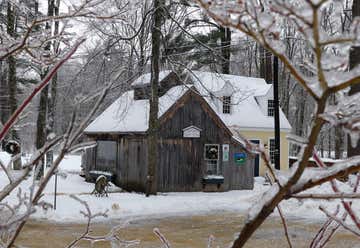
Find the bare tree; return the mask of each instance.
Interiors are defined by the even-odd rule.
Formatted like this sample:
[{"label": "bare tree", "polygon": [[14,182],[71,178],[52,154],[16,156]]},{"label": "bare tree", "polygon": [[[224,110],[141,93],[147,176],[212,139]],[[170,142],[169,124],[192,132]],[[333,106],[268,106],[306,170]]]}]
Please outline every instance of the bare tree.
[{"label": "bare tree", "polygon": [[159,82],[160,60],[161,29],[162,19],[162,14],[164,6],[164,0],[154,0],[153,3],[154,12],[153,16],[152,33],[152,45],[151,68],[151,77],[150,81],[151,91],[149,102],[150,110],[149,117],[148,140],[148,167],[146,187],[146,196],[157,193],[157,177],[158,149],[158,136],[159,122],[158,118],[159,106],[159,99],[158,92]]},{"label": "bare tree", "polygon": [[[77,119],[78,107],[75,107],[72,112],[72,117],[68,124],[66,132],[52,138],[36,151],[32,159],[24,165],[22,170],[15,176],[10,167],[6,166],[0,161],[1,168],[8,177],[8,182],[5,187],[0,190],[0,209],[1,215],[6,212],[10,212],[10,216],[0,224],[0,230],[1,246],[8,247],[12,247],[30,215],[34,213],[35,207],[39,206],[45,208],[50,206],[41,200],[44,190],[50,179],[54,174],[65,155],[88,146],[93,146],[95,142],[78,143],[79,138],[85,128],[98,110],[109,90],[112,89],[114,84],[123,73],[116,73],[118,74],[109,81],[99,90],[90,97],[96,99],[91,110],[87,114],[84,118]],[[102,10],[103,15],[99,14],[95,11],[101,3],[109,3],[106,1],[85,1],[77,5],[73,5],[74,9],[68,13],[55,16],[41,17],[37,17],[29,23],[26,29],[15,38],[9,35],[4,37],[0,47],[0,59],[6,59],[11,56],[29,56],[34,61],[49,68],[47,73],[38,84],[33,87],[31,91],[24,100],[9,118],[4,123],[0,125],[0,141],[2,141],[11,131],[25,110],[33,101],[36,95],[49,85],[53,77],[64,64],[65,62],[69,61],[78,49],[85,42],[85,38],[81,37],[74,40],[67,34],[61,31],[57,34],[53,35],[47,30],[37,30],[38,26],[53,20],[67,20],[79,17],[106,19],[117,18],[118,13],[113,12],[109,14]],[[29,189],[29,194],[23,194],[19,191],[18,197],[19,203],[12,206],[5,203],[4,199],[18,188],[21,182],[28,178],[32,172],[37,173],[34,169],[44,157],[47,152],[58,146],[58,155],[52,166],[48,168],[43,178],[35,189],[34,185]],[[62,44],[62,49],[52,54],[52,50],[46,49],[49,42],[55,39]],[[27,9],[19,3],[18,9],[22,10]],[[9,162],[12,162],[21,156],[16,156]],[[20,211],[21,207],[25,207],[26,212]]]}]

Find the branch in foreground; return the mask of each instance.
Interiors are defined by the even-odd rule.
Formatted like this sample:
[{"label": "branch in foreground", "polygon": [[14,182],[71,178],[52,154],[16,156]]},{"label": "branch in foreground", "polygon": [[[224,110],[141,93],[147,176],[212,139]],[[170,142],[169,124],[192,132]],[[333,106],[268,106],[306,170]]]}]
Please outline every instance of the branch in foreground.
[{"label": "branch in foreground", "polygon": [[0,158],[0,166],[1,168],[5,173],[8,178],[8,179],[11,184],[14,180],[13,176],[11,174],[8,169],[4,164]]},{"label": "branch in foreground", "polygon": [[296,194],[291,196],[292,198],[303,199],[325,200],[336,199],[360,199],[360,194],[358,193],[348,193],[340,192],[342,193],[324,194]]},{"label": "branch in foreground", "polygon": [[77,201],[85,207],[86,211],[80,211],[81,214],[86,218],[87,218],[87,224],[84,233],[77,238],[68,245],[67,248],[75,247],[81,240],[91,241],[89,242],[93,243],[103,241],[111,242],[112,246],[117,245],[114,247],[119,247],[124,244],[126,248],[132,246],[137,245],[140,243],[138,240],[134,240],[128,241],[120,239],[117,233],[119,229],[124,227],[124,225],[118,225],[111,229],[109,233],[103,236],[93,236],[89,235],[90,231],[90,227],[92,220],[98,217],[107,217],[107,211],[94,214],[92,214],[91,210],[87,202],[82,200],[78,197],[74,195],[70,195],[71,198]]},{"label": "branch in foreground", "polygon": [[61,135],[60,137],[56,138],[49,142],[44,145],[44,147],[37,151],[37,155],[28,163],[24,165],[24,169],[21,175],[17,177],[14,181],[10,183],[0,190],[0,202],[12,192],[29,174],[32,170],[33,168],[39,161],[47,152],[49,150],[60,142],[63,138]]},{"label": "branch in foreground", "polygon": [[61,66],[68,60],[70,59],[72,55],[76,52],[79,47],[85,40],[86,39],[80,39],[68,53],[56,64],[46,76],[41,83],[40,83],[35,87],[33,91],[23,102],[20,106],[12,115],[9,120],[5,123],[0,133],[0,142],[4,138],[11,128],[15,123],[17,119],[24,110],[30,103],[35,96],[45,87],[48,85],[51,79],[56,73]]},{"label": "branch in foreground", "polygon": [[169,242],[166,238],[160,231],[158,228],[154,228],[153,231],[154,233],[159,239],[165,248],[171,248],[171,246]]},{"label": "branch in foreground", "polygon": [[324,212],[327,216],[327,217],[332,219],[342,226],[347,230],[359,237],[360,237],[360,233],[359,231],[354,229],[350,226],[348,225],[342,220],[333,215],[327,211],[324,207],[320,206],[319,209]]},{"label": "branch in foreground", "polygon": [[[54,174],[63,158],[67,154],[74,143],[81,134],[91,118],[95,113],[101,104],[114,82],[110,82],[102,91],[102,93],[99,97],[97,101],[92,109],[85,119],[84,119],[76,130],[74,130],[74,126],[76,114],[75,115],[76,111],[73,112],[72,120],[64,137],[60,151],[58,156],[50,168],[45,176],[42,180],[32,200],[32,205],[37,205],[39,201],[43,194],[43,191],[48,183],[50,179]],[[14,235],[8,245],[8,247],[14,246],[13,245],[21,230],[27,221],[25,219],[18,227]]]},{"label": "branch in foreground", "polygon": [[[322,240],[324,239],[324,235],[326,235],[327,230],[330,228],[333,222],[333,219],[329,218],[327,220],[319,230],[314,237],[310,245],[310,248],[313,248],[322,247],[321,245],[326,243],[328,241],[338,228],[339,226],[339,224],[338,224],[331,229],[325,241],[323,243]],[[340,209],[340,205],[338,204],[335,210],[333,215],[335,216],[339,213]]]},{"label": "branch in foreground", "polygon": [[360,156],[355,156],[349,159],[336,163],[332,167],[324,169],[316,169],[308,168],[297,183],[293,185],[288,193],[286,198],[290,198],[293,195],[314,187],[324,183],[342,176],[346,176],[352,173],[357,173],[360,169]]}]

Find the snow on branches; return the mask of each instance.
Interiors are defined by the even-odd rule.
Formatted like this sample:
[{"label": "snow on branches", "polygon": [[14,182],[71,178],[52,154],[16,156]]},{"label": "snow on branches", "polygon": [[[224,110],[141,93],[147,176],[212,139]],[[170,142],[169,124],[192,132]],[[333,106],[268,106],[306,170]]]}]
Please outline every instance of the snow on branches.
[{"label": "snow on branches", "polygon": [[[42,79],[31,90],[20,105],[6,122],[0,124],[0,143],[18,121],[21,116],[34,99],[50,82],[53,77],[64,64],[71,59],[86,39],[67,32],[66,29],[71,21],[78,18],[104,19],[125,21],[121,15],[126,7],[126,2],[118,1],[114,8],[108,8],[111,1],[95,0],[78,1],[70,6],[68,12],[44,16],[35,8],[35,12],[24,1],[10,0],[5,2],[9,10],[17,12],[17,24],[16,35],[1,33],[0,54],[0,60],[15,57],[25,59],[39,66],[43,75]],[[105,85],[96,95],[97,99],[89,113],[76,124],[77,108],[73,111],[72,118],[65,133],[58,136],[54,136],[39,149],[26,164],[22,166],[21,171],[15,173],[9,166],[0,161],[0,168],[7,174],[8,182],[0,191],[0,215],[8,216],[6,221],[0,225],[0,247],[12,247],[30,215],[39,207],[52,207],[42,201],[43,192],[50,179],[56,171],[61,161],[66,154],[93,145],[93,143],[76,144],[78,139],[87,125],[102,103],[109,90],[118,78],[116,77]],[[58,156],[39,183],[31,188],[29,194],[23,195],[19,190],[18,199],[19,203],[13,207],[5,203],[6,197],[17,190],[20,184],[32,173],[36,173],[39,163],[48,151],[53,149],[56,145],[59,150]],[[55,32],[51,25],[59,25],[60,21],[61,32]],[[56,49],[48,49],[52,45]],[[25,206],[26,212],[21,211]],[[4,27],[0,23],[1,31]],[[12,160],[20,157],[16,156]]]},{"label": "snow on branches", "polygon": [[[245,33],[254,39],[275,55],[279,57],[302,86],[316,99],[331,92],[343,89],[359,81],[360,68],[355,68],[349,72],[345,72],[348,68],[348,54],[352,45],[358,45],[360,41],[360,25],[359,18],[355,18],[349,28],[349,32],[343,33],[343,25],[340,19],[343,9],[340,1],[312,1],[308,0],[296,1],[257,1],[253,0],[241,1],[204,1],[198,0],[198,2],[214,20],[225,26],[231,27]],[[308,50],[308,56],[302,61],[291,61],[285,56],[286,38],[295,39],[302,43],[304,48]],[[284,22],[295,27],[297,31],[295,37],[286,37],[282,27]],[[343,71],[343,76],[339,76],[339,71]],[[331,17],[331,24],[328,23]]]},{"label": "snow on branches", "polygon": [[[345,176],[359,171],[360,167],[359,157],[350,158],[335,165],[331,168],[321,168],[314,170],[307,169],[308,162],[312,155],[322,126],[327,122],[336,127],[343,127],[347,133],[351,135],[356,144],[359,136],[359,117],[357,109],[360,105],[356,96],[349,97],[345,91],[350,87],[360,83],[360,66],[349,66],[349,55],[351,48],[359,46],[360,38],[360,19],[356,16],[349,25],[344,20],[344,10],[343,1],[335,0],[231,0],[227,1],[217,0],[195,0],[208,15],[221,25],[235,29],[244,33],[252,38],[280,59],[284,65],[301,86],[312,96],[317,105],[311,125],[311,129],[306,140],[298,144],[300,148],[299,160],[295,164],[286,177],[282,175],[281,184],[274,184],[259,203],[254,206],[244,227],[238,237],[234,242],[233,247],[242,247],[255,231],[279,204],[282,200],[290,198],[295,194],[325,182],[333,180],[339,176]],[[306,52],[304,58],[291,60],[285,55],[286,40],[290,38],[296,40]],[[344,96],[334,106],[328,106],[329,98],[336,93]],[[283,25],[290,25],[296,29],[295,37],[287,37]],[[343,208],[351,210],[348,204],[343,204]],[[333,216],[324,210],[329,218]],[[353,218],[355,224],[358,220]]]}]

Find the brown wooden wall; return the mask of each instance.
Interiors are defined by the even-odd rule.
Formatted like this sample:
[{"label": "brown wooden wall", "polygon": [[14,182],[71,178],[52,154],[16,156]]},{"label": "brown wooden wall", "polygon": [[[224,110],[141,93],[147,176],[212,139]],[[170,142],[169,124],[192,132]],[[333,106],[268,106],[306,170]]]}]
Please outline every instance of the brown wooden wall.
[{"label": "brown wooden wall", "polygon": [[[245,164],[241,165],[236,165],[234,161],[234,153],[243,151],[242,147],[232,139],[230,134],[220,126],[218,122],[209,116],[211,115],[202,104],[205,104],[198,97],[192,96],[167,119],[163,120],[160,130],[159,151],[159,160],[157,172],[158,182],[158,191],[162,192],[177,191],[201,191],[202,187],[201,178],[205,176],[206,166],[204,159],[204,144],[220,144],[220,166],[222,166],[224,179],[223,190],[245,189],[253,189],[253,175],[254,159],[249,158]],[[146,135],[119,135],[115,139],[113,135],[106,138],[118,140],[117,149],[118,153],[116,173],[116,181],[119,186],[129,191],[145,191],[145,186],[147,170],[147,146]],[[202,129],[200,138],[183,138],[183,129],[192,125],[196,126]],[[95,168],[93,164],[96,157],[94,149],[90,149],[84,154],[87,171]],[[222,144],[230,144],[230,154],[228,162],[222,162]],[[102,135],[101,139],[105,139]]]}]

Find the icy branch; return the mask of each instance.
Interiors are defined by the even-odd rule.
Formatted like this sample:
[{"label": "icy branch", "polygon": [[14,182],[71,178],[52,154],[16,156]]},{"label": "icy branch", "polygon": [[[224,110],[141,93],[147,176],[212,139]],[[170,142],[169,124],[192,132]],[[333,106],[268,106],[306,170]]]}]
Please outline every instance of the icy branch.
[{"label": "icy branch", "polygon": [[51,79],[62,65],[68,60],[69,60],[79,47],[85,40],[86,39],[80,39],[67,54],[53,67],[42,81],[35,87],[33,91],[23,102],[18,109],[14,112],[10,118],[4,125],[0,133],[0,141],[2,141],[4,137],[15,123],[17,119],[24,110],[30,103],[35,96],[49,83]]},{"label": "icy branch", "polygon": [[342,226],[347,230],[360,237],[360,232],[357,230],[356,230],[350,226],[348,225],[342,220],[333,215],[327,211],[324,207],[320,206],[319,209],[324,212],[327,216],[328,217],[334,220]]},{"label": "icy branch", "polygon": [[75,247],[81,240],[85,240],[91,242],[91,244],[98,242],[104,242],[102,241],[110,242],[112,246],[116,245],[116,247],[120,247],[122,244],[126,247],[134,246],[139,244],[139,240],[133,240],[129,241],[121,239],[117,234],[118,230],[124,227],[124,225],[118,225],[111,229],[109,233],[103,236],[94,236],[90,235],[91,228],[90,230],[91,223],[95,218],[102,217],[107,217],[107,212],[100,212],[93,214],[87,202],[82,200],[78,197],[74,195],[70,195],[71,198],[77,201],[84,206],[85,210],[80,212],[87,220],[87,224],[84,233],[70,243],[67,248]]}]

